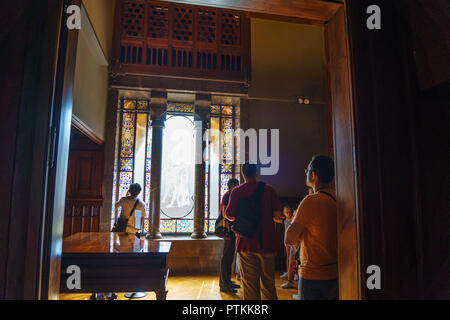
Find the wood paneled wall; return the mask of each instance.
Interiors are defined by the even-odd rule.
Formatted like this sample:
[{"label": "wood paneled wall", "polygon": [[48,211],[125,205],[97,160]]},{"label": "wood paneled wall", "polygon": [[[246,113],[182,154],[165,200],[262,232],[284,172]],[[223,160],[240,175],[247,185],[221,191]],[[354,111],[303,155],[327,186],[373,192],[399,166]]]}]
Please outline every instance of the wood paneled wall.
[{"label": "wood paneled wall", "polygon": [[100,224],[100,217],[103,205],[103,196],[104,152],[103,144],[96,143],[81,133],[76,127],[72,126],[71,142],[70,149],[67,182],[67,190],[64,223],[64,237],[79,232],[98,232]]}]

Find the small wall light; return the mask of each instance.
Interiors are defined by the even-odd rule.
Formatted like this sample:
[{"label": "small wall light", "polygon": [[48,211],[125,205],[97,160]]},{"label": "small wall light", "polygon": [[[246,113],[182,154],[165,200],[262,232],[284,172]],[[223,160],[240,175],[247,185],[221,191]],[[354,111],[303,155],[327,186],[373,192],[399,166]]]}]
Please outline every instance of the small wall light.
[{"label": "small wall light", "polygon": [[309,105],[311,102],[312,101],[308,98],[303,97],[299,97],[298,99],[298,103],[301,104]]}]

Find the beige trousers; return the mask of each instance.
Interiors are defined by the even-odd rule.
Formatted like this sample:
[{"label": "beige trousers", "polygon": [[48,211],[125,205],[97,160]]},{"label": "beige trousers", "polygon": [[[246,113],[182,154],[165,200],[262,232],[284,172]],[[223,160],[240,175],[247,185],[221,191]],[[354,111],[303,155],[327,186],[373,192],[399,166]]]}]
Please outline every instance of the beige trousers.
[{"label": "beige trousers", "polygon": [[244,253],[239,253],[240,271],[241,271],[243,290],[243,299],[246,300],[270,300],[277,300],[277,295],[275,285],[275,254]]}]

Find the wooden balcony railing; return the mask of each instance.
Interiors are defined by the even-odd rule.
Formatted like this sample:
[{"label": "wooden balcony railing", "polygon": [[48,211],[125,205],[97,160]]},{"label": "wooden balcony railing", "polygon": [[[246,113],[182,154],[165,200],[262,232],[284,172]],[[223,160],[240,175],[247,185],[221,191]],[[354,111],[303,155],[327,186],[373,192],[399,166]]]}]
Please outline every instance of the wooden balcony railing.
[{"label": "wooden balcony railing", "polygon": [[146,0],[119,0],[116,8],[113,65],[113,73],[119,74],[160,75],[246,82],[249,78],[250,62],[250,26],[248,17],[242,12],[216,8]]}]

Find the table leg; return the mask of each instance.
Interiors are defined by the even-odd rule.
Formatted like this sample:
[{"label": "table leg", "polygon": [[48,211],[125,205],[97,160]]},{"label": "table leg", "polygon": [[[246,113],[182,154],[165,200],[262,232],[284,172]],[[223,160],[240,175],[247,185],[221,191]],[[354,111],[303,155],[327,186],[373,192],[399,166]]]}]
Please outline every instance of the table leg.
[{"label": "table leg", "polygon": [[168,291],[164,289],[165,290],[159,290],[155,292],[156,294],[156,299],[159,300],[166,300]]}]

